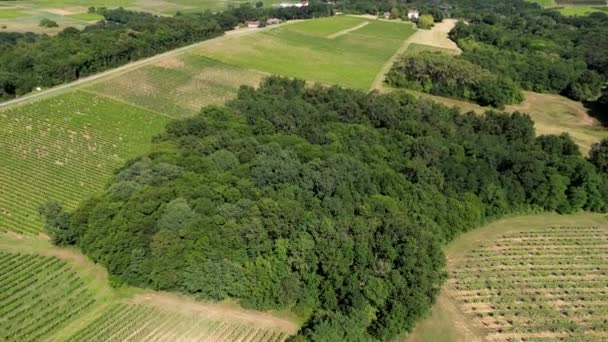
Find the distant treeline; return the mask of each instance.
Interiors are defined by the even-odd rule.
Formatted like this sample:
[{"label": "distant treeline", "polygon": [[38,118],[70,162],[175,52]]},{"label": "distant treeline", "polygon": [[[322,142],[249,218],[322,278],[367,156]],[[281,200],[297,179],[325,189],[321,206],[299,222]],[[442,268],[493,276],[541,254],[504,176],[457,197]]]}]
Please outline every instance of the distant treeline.
[{"label": "distant treeline", "polygon": [[508,104],[520,103],[523,99],[523,95],[519,86],[508,78],[498,76],[483,68],[466,60],[446,54],[434,52],[424,52],[417,54],[404,56],[396,61],[386,78],[387,83],[395,87],[405,87],[437,95],[459,98],[479,103],[484,106],[490,106],[501,108]]},{"label": "distant treeline", "polygon": [[168,17],[119,9],[109,10],[105,9],[97,10],[105,19],[82,30],[68,27],[55,36],[27,33],[0,32],[0,100],[10,98],[30,92],[36,87],[48,87],[75,80],[81,77],[119,66],[138,59],[150,56],[199,41],[219,36],[245,21],[274,17],[284,20],[291,19],[301,19],[331,15],[331,9],[325,5],[312,3],[309,7],[297,8],[255,8],[248,4],[219,13],[212,12],[184,14]]},{"label": "distant treeline", "polygon": [[568,135],[536,137],[532,120],[522,113],[461,114],[457,110],[397,93],[383,95],[331,87],[306,87],[304,81],[272,77],[264,81],[258,90],[245,86],[227,106],[206,108],[198,116],[170,123],[157,140],[164,148],[124,164],[103,194],[82,203],[71,215],[55,203],[42,208],[52,240],[59,245],[76,244],[95,261],[106,266],[115,282],[192,294],[207,299],[237,298],[243,306],[258,309],[291,309],[306,320],[296,340],[325,341],[387,341],[412,328],[431,306],[445,278],[442,244],[467,230],[506,214],[548,211],[567,213],[583,210],[606,212],[608,200],[608,140],[593,146],[586,160]]}]

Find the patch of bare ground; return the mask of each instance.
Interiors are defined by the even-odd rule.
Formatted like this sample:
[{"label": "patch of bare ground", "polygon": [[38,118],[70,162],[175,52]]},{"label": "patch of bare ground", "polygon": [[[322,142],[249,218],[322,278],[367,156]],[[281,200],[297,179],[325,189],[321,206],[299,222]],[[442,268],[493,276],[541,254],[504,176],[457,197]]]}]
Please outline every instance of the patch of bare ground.
[{"label": "patch of bare ground", "polygon": [[153,65],[169,69],[176,69],[181,68],[185,66],[185,63],[181,57],[177,56],[170,56],[170,57],[160,60]]},{"label": "patch of bare ground", "polygon": [[41,11],[46,12],[59,15],[66,16],[67,16],[80,13],[86,13],[87,11],[87,7],[81,6],[75,6],[71,7],[51,8],[45,8]]},{"label": "patch of bare ground", "polygon": [[462,51],[455,42],[449,39],[448,34],[457,23],[457,19],[445,19],[441,22],[436,24],[429,30],[418,30],[407,40],[411,43],[413,43],[430,46],[444,49],[451,50],[458,54]]},{"label": "patch of bare ground", "polygon": [[21,240],[25,237],[23,235],[13,232],[9,230],[10,231],[6,231],[5,233],[8,237],[19,240]]},{"label": "patch of bare ground", "polygon": [[279,329],[292,333],[296,332],[298,327],[294,322],[271,314],[250,310],[241,309],[236,304],[212,303],[207,303],[195,300],[187,297],[174,294],[164,293],[147,293],[135,296],[131,299],[132,303],[153,305],[166,310],[191,315],[195,314],[204,318],[229,321],[233,320],[249,322],[258,328]]}]

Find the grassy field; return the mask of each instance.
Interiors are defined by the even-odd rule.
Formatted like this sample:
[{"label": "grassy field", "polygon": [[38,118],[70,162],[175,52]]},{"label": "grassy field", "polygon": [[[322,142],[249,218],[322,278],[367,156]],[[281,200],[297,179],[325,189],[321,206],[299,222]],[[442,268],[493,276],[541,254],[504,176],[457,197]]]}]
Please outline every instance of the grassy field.
[{"label": "grassy field", "polygon": [[69,208],[75,207],[79,202],[102,188],[114,170],[128,159],[145,152],[149,149],[151,137],[162,130],[169,118],[103,97],[80,91],[21,106],[0,112],[0,208],[0,229],[21,232],[36,232],[42,230],[42,223],[37,212],[39,205],[51,199],[61,201]]},{"label": "grassy field", "polygon": [[5,9],[0,9],[0,19],[11,19],[15,18],[26,17],[30,14],[20,11]]},{"label": "grassy field", "polygon": [[[587,153],[592,144],[608,137],[608,130],[588,114],[588,110],[580,103],[558,95],[525,92],[525,100],[520,104],[507,106],[505,111],[511,112],[518,111],[529,114],[534,121],[537,134],[555,134],[568,133],[580,148],[583,153]],[[480,114],[490,109],[476,104],[438,96],[408,90],[407,92],[417,97],[435,101],[451,107],[456,107],[463,111],[472,111]]]},{"label": "grassy field", "polygon": [[605,252],[608,247],[608,221],[606,215],[594,214],[559,215],[545,214],[501,220],[463,235],[447,248],[449,279],[431,316],[417,326],[407,341],[435,341],[441,332],[450,332],[456,340],[477,341],[483,340],[496,341],[553,341],[557,340],[580,341],[600,341],[608,338],[608,293],[605,288],[608,281],[608,267],[605,262]]},{"label": "grassy field", "polygon": [[407,54],[416,54],[422,52],[437,52],[451,54],[458,54],[455,50],[438,47],[421,44],[415,43],[410,43],[406,51]]},{"label": "grassy field", "polygon": [[256,86],[264,74],[227,65],[204,57],[192,55],[183,56],[168,58],[158,63],[131,71],[115,78],[96,83],[85,89],[89,91],[104,95],[174,117],[183,117],[198,113],[203,106],[214,104],[221,104],[235,96],[238,89],[241,85]]},{"label": "grassy field", "polygon": [[104,18],[102,15],[95,13],[77,13],[79,14],[74,14],[70,15],[70,17],[81,20],[88,21],[96,21],[100,20]]},{"label": "grassy field", "polygon": [[298,329],[294,323],[271,314],[244,310],[234,304],[226,303],[213,304],[196,301],[186,297],[123,286],[115,289],[109,286],[107,273],[104,268],[91,262],[77,251],[53,247],[44,239],[33,237],[19,237],[14,234],[0,234],[0,336],[1,341],[110,341],[157,341],[194,340],[233,341],[237,340],[260,341],[283,341]]},{"label": "grassy field", "polygon": [[[200,50],[197,54],[219,60],[227,64],[265,72],[306,79],[327,84],[334,84],[361,89],[368,89],[386,61],[396,52],[406,38],[414,32],[414,28],[408,24],[349,17],[333,17],[288,25],[254,35],[231,37],[211,43]],[[358,25],[369,22],[366,26],[331,39],[325,37]]]},{"label": "grassy field", "polygon": [[559,8],[559,12],[563,15],[568,16],[584,16],[596,12],[603,12],[608,14],[608,7],[588,6],[571,6],[567,7]]},{"label": "grassy field", "polygon": [[555,0],[526,0],[529,2],[535,3],[543,7],[552,7],[556,5],[556,4]]}]

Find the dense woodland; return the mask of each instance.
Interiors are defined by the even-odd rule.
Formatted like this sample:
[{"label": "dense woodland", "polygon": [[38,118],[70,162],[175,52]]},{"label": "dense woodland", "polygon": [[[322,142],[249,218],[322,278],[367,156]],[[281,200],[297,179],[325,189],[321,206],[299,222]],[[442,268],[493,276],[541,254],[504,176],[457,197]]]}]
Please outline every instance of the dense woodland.
[{"label": "dense woodland", "polygon": [[410,329],[432,304],[445,277],[442,245],[462,232],[509,213],[552,211],[567,213],[581,210],[606,211],[608,200],[608,141],[593,147],[590,160],[585,159],[568,135],[535,137],[532,119],[522,113],[461,114],[456,110],[401,94],[371,94],[334,87],[306,87],[303,81],[273,77],[265,80],[258,90],[243,86],[237,98],[223,107],[206,108],[196,117],[172,122],[155,141],[158,151],[131,161],[119,170],[104,194],[86,201],[70,216],[54,203],[43,208],[52,238],[56,244],[77,244],[88,256],[107,267],[115,282],[163,290],[180,291],[207,299],[238,298],[243,306],[263,310],[289,308],[307,320],[298,337],[318,341],[387,340]]},{"label": "dense woodland", "polygon": [[31,92],[36,87],[48,87],[75,80],[81,77],[122,65],[135,60],[199,41],[219,36],[245,21],[276,17],[280,19],[299,19],[332,15],[331,9],[327,5],[316,4],[303,8],[256,8],[247,4],[240,7],[217,13],[206,12],[202,13],[182,14],[171,17],[157,16],[150,14],[119,9],[110,10],[98,9],[105,19],[82,30],[68,27],[55,36],[30,33],[0,32],[0,100],[10,98]]},{"label": "dense woodland", "polygon": [[435,52],[425,52],[416,54],[406,54],[395,62],[386,77],[386,82],[393,87],[404,87],[437,95],[457,98],[472,101],[484,106],[491,106],[503,109],[505,105],[521,102],[524,97],[520,87],[510,79],[496,75],[485,69],[464,59],[447,54]]}]

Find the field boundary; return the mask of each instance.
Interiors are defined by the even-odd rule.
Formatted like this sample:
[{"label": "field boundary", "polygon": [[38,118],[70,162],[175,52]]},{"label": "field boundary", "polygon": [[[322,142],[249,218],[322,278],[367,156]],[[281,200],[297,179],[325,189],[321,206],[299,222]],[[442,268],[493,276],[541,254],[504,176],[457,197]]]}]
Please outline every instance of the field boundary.
[{"label": "field boundary", "polygon": [[124,73],[153,63],[171,56],[181,55],[187,52],[204,46],[213,42],[235,36],[247,35],[263,31],[274,29],[278,27],[302,21],[303,20],[292,20],[287,22],[276,25],[253,29],[239,29],[225,32],[222,36],[206,40],[182,47],[159,54],[146,58],[131,62],[127,64],[79,79],[72,82],[63,84],[38,92],[30,93],[21,97],[2,102],[0,102],[0,111],[10,107],[36,100],[53,96],[92,82],[104,79],[108,79],[114,76],[118,76]]},{"label": "field boundary", "polygon": [[339,37],[360,29],[366,26],[370,23],[368,20],[357,25],[347,29],[339,31],[325,37],[325,38],[330,39],[335,39]]}]

